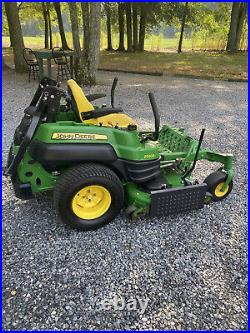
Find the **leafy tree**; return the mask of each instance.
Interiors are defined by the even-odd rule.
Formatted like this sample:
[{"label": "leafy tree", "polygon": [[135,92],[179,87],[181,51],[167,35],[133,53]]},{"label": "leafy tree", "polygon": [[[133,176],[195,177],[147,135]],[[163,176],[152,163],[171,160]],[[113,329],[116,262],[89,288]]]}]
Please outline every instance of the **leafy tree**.
[{"label": "leafy tree", "polygon": [[132,37],[132,22],[131,7],[131,3],[127,2],[128,3],[125,3],[126,22],[127,38],[127,51],[130,52],[133,50],[132,45],[133,44]]},{"label": "leafy tree", "polygon": [[184,30],[186,21],[186,18],[188,10],[188,2],[186,2],[184,7],[183,10],[181,24],[181,29],[179,41],[178,46],[178,53],[181,53],[182,51],[182,46]]},{"label": "leafy tree", "polygon": [[146,26],[147,14],[148,14],[147,9],[145,5],[141,4],[140,7],[140,20],[139,37],[139,51],[144,51],[144,46],[146,30]]},{"label": "leafy tree", "polygon": [[76,2],[69,2],[68,4],[69,8],[71,24],[73,41],[73,45],[75,53],[74,69],[75,71],[76,80],[79,81],[79,76],[80,66],[82,58],[81,53],[81,49],[79,37],[79,31],[78,14],[78,10]]},{"label": "leafy tree", "polygon": [[[42,16],[44,27],[44,47],[47,48],[52,49],[53,47],[53,37],[52,26],[55,25],[59,26],[56,22],[55,12],[53,10],[53,2],[44,2],[38,3],[32,2],[33,10],[29,7],[28,11],[31,11],[30,15],[34,15],[35,18],[36,16],[40,18],[42,12]],[[25,10],[23,15],[27,14],[27,11]]]},{"label": "leafy tree", "polygon": [[[100,3],[96,3],[92,2],[94,3],[90,3],[89,25],[89,29],[90,35],[89,33],[88,48],[88,53],[86,57],[85,55],[84,62],[85,66],[83,68],[83,78],[82,83],[92,85],[96,84],[96,74],[99,62],[100,46],[100,21],[101,7]],[[86,46],[86,41],[85,44]]]},{"label": "leafy tree", "polygon": [[82,13],[83,29],[83,38],[84,52],[86,59],[88,56],[89,48],[90,30],[90,3],[86,2],[81,2]]},{"label": "leafy tree", "polygon": [[136,3],[132,3],[132,10],[133,26],[133,48],[134,50],[138,50],[138,4]]},{"label": "leafy tree", "polygon": [[47,48],[52,48],[53,45],[52,40],[52,25],[55,24],[55,13],[52,9],[51,11],[52,3],[46,2],[21,2],[18,7],[20,19],[23,23],[30,21],[34,22],[37,21],[37,25],[44,33],[44,47]]},{"label": "leafy tree", "polygon": [[111,21],[112,13],[111,8],[111,4],[107,2],[105,2],[104,5],[104,7],[106,15],[106,20],[107,38],[107,46],[106,50],[108,51],[112,51],[113,50],[112,43],[112,36]]},{"label": "leafy tree", "polygon": [[7,35],[9,34],[8,24],[6,15],[5,8],[4,4],[2,2],[2,35],[6,36]]},{"label": "leafy tree", "polygon": [[84,48],[82,52],[80,49],[78,18],[76,6],[69,4],[72,30],[74,40],[74,44],[77,48],[78,61],[78,65],[76,74],[78,83],[85,85],[92,85],[96,84],[96,73],[99,61],[100,45],[100,29],[101,7],[100,3],[96,3],[82,2],[81,5],[83,24],[83,42]]},{"label": "leafy tree", "polygon": [[143,50],[144,52],[144,47],[146,34],[148,31],[148,33],[152,31],[152,28],[159,26],[162,21],[164,20],[164,16],[162,14],[162,8],[167,5],[166,3],[154,2],[146,2],[144,3],[139,3],[137,4],[137,8],[139,8],[140,17],[139,24],[139,41],[138,50],[142,52]]},{"label": "leafy tree", "polygon": [[68,47],[67,41],[65,35],[63,23],[62,17],[61,10],[60,2],[53,2],[55,11],[56,11],[57,18],[59,29],[61,39],[62,47],[65,50],[69,50],[69,45]]},{"label": "leafy tree", "polygon": [[44,46],[45,48],[49,48],[49,26],[48,19],[47,8],[45,2],[42,2],[42,10],[44,22]]},{"label": "leafy tree", "polygon": [[125,51],[124,40],[124,10],[125,8],[123,3],[118,3],[118,15],[119,33],[119,45],[117,50],[120,51]]}]

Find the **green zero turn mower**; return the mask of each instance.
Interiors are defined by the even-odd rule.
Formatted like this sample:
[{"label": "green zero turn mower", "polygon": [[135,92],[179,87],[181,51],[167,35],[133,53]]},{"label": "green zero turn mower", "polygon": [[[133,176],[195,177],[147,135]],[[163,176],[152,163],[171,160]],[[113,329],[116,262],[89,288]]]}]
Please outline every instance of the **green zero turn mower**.
[{"label": "green zero turn mower", "polygon": [[[24,116],[16,129],[9,153],[5,174],[11,176],[16,197],[23,199],[32,198],[35,194],[47,191],[53,191],[55,208],[60,219],[71,227],[83,230],[90,230],[103,226],[113,220],[124,206],[131,217],[135,218],[143,214],[148,214],[153,217],[202,208],[205,203],[222,200],[228,196],[232,189],[233,183],[232,155],[209,151],[201,146],[204,134],[204,128],[198,141],[186,135],[184,129],[163,125],[160,130],[159,114],[153,93],[148,93],[155,120],[155,132],[139,131],[135,121],[123,112],[121,108],[114,107],[114,92],[117,82],[115,77],[111,91],[111,106],[102,105],[102,107],[93,106],[91,102],[99,98],[105,97],[105,94],[94,94],[85,96],[81,88],[72,79],[67,82],[68,91],[62,90],[57,82],[48,78],[43,78],[30,104],[24,111]],[[221,168],[209,175],[202,184],[192,180],[191,175],[198,159],[221,163]]]}]

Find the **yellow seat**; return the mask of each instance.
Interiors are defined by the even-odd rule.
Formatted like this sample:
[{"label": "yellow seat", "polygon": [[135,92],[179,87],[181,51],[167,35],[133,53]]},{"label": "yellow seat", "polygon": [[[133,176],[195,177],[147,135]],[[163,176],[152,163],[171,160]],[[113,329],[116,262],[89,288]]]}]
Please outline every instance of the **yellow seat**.
[{"label": "yellow seat", "polygon": [[93,105],[89,102],[80,86],[72,79],[71,79],[67,81],[67,84],[70,89],[78,111],[79,117],[82,122],[86,124],[100,125],[108,127],[113,127],[117,126],[120,127],[125,128],[129,125],[136,125],[136,123],[132,118],[125,114],[112,114],[94,119],[84,120],[83,121],[81,113],[86,112],[93,111],[94,109]]}]

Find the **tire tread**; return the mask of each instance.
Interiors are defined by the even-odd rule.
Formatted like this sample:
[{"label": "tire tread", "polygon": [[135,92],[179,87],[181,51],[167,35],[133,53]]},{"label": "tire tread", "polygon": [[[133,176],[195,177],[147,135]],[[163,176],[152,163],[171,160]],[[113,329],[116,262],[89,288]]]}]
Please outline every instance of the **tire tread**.
[{"label": "tire tread", "polygon": [[112,170],[105,166],[100,164],[92,163],[85,163],[73,167],[66,170],[61,176],[56,183],[53,194],[54,204],[57,212],[60,212],[59,205],[60,201],[63,193],[67,192],[70,187],[79,181],[83,179],[87,179],[93,177],[103,177],[112,183],[114,183],[120,188],[120,192],[123,196],[119,199],[123,202],[124,198],[124,193],[122,184],[119,178]]}]

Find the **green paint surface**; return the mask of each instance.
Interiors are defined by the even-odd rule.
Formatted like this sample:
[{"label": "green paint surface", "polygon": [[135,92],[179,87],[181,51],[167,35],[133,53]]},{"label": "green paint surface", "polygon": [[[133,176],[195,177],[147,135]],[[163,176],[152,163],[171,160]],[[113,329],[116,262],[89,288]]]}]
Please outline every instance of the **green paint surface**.
[{"label": "green paint surface", "polygon": [[[58,121],[54,123],[42,123],[38,128],[33,139],[46,143],[61,144],[69,143],[79,144],[77,143],[110,144],[116,152],[118,158],[135,161],[144,161],[157,159],[161,157],[160,165],[161,173],[170,188],[185,186],[182,177],[183,173],[192,166],[197,147],[198,141],[191,138],[186,135],[183,129],[173,128],[165,124],[161,129],[158,142],[148,141],[146,143],[140,142],[143,134],[135,130],[131,131],[117,128],[88,125],[76,122],[74,113],[70,111],[68,112],[59,112],[57,117]],[[18,174],[19,178],[22,183],[30,183],[33,193],[42,192],[52,190],[64,169],[58,168],[59,174],[55,175],[54,173],[47,170],[37,161],[33,161],[27,150],[18,168]],[[125,194],[126,205],[134,208],[134,216],[144,213],[148,213],[151,200],[151,195],[136,184],[123,182]],[[228,176],[225,187],[232,180],[233,176],[233,155],[208,151],[202,147],[197,157],[199,160],[204,159],[213,162],[220,162]],[[53,133],[76,133],[101,135],[103,139],[52,139]],[[14,150],[15,155],[19,147],[15,145]]]}]

